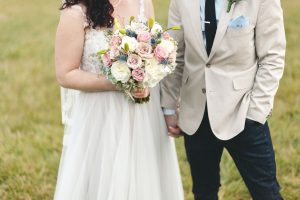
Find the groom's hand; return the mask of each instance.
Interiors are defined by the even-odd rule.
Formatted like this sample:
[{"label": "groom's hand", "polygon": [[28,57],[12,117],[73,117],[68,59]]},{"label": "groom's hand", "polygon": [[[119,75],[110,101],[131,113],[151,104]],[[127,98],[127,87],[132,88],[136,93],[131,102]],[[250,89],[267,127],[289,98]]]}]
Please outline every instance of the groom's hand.
[{"label": "groom's hand", "polygon": [[168,130],[168,135],[172,137],[177,138],[181,136],[182,136],[182,134],[181,130],[178,125],[178,118],[176,114],[174,115],[165,115],[165,119]]}]

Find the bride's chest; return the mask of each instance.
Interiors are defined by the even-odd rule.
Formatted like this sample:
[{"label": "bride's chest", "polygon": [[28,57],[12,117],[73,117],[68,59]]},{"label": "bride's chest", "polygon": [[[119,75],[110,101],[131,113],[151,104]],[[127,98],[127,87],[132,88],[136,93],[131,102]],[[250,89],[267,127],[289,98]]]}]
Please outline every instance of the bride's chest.
[{"label": "bride's chest", "polygon": [[95,73],[99,73],[101,68],[101,63],[97,54],[100,50],[108,49],[108,42],[107,37],[105,31],[99,30],[91,29],[86,31],[85,39],[81,64],[81,68],[82,70],[91,72]]},{"label": "bride's chest", "polygon": [[87,56],[90,54],[92,54],[96,53],[101,50],[109,48],[108,47],[108,40],[106,34],[108,34],[104,31],[100,30],[91,29],[86,31],[84,46],[84,55]]}]

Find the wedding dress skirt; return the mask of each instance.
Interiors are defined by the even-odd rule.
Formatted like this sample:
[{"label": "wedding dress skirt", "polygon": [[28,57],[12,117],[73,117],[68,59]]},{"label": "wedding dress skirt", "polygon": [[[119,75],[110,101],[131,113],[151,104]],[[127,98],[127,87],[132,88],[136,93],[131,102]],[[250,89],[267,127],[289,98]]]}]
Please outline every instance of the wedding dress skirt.
[{"label": "wedding dress skirt", "polygon": [[[134,104],[120,92],[102,92],[90,93],[63,89],[63,91],[70,92],[73,96],[67,95],[67,100],[63,100],[63,112],[69,114],[70,119],[63,118],[66,123],[63,148],[54,200],[183,200],[183,193],[174,140],[168,137],[164,118],[160,105],[160,98],[159,87],[151,89],[151,101],[146,104]],[[93,73],[99,73],[101,64],[97,58],[93,56],[100,50],[107,48],[107,40],[103,31],[88,29],[86,33],[83,55],[81,63],[81,69]],[[68,12],[81,12],[79,6],[73,6]],[[71,107],[66,103],[71,99]]]},{"label": "wedding dress skirt", "polygon": [[122,93],[114,92],[92,93],[80,92],[77,97],[77,101],[74,107],[74,118],[71,127],[66,129],[63,152],[59,171],[58,182],[55,199],[60,200],[183,200],[182,189],[175,147],[173,139],[168,137],[164,119],[161,111],[158,87],[151,92],[151,99],[150,103],[140,105],[134,104],[127,100]]}]

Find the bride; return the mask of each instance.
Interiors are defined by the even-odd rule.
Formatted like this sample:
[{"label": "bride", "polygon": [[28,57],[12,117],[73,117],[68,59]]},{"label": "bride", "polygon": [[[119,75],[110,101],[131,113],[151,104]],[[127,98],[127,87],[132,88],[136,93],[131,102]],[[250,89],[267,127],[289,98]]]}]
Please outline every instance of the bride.
[{"label": "bride", "polygon": [[128,23],[128,19],[133,15],[140,18],[153,16],[153,6],[151,0],[66,0],[61,9],[61,16],[57,31],[55,54],[57,81],[63,87],[62,92],[63,119],[65,123],[65,131],[62,154],[54,200],[183,200],[183,194],[174,142],[167,134],[165,122],[161,109],[159,92],[159,88],[141,90],[132,92],[135,98],[143,98],[151,95],[150,103],[144,104],[135,104],[128,100],[104,77],[99,77],[101,64],[95,55],[98,51],[107,48],[106,31],[113,26],[113,21],[115,17],[124,24]]}]

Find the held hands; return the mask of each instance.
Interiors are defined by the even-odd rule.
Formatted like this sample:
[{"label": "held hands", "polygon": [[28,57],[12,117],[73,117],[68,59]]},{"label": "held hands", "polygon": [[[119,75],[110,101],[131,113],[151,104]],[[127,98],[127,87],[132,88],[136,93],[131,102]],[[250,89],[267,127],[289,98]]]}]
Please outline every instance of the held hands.
[{"label": "held hands", "polygon": [[168,135],[171,137],[178,138],[183,135],[182,134],[181,130],[178,125],[178,118],[177,114],[173,115],[165,115],[165,118],[166,124],[168,128]]}]

